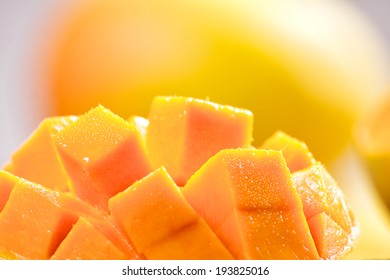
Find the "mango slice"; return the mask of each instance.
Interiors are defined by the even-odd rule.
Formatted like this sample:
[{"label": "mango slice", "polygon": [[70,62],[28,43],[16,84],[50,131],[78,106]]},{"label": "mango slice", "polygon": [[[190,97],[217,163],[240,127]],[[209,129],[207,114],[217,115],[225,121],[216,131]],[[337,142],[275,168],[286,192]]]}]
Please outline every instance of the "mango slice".
[{"label": "mango slice", "polygon": [[303,208],[297,192],[293,185],[290,173],[281,152],[275,151],[248,149],[226,149],[218,153],[207,161],[190,179],[181,191],[188,201],[200,215],[204,218],[235,258],[244,259],[260,259],[264,258],[279,259],[319,259],[318,254],[303,212]]},{"label": "mango slice", "polygon": [[70,178],[72,183],[72,190],[77,196],[102,209],[107,210],[107,202],[110,197],[130,186],[133,182],[147,175],[151,170],[149,160],[146,154],[145,145],[140,134],[132,125],[102,106],[98,106],[83,115],[75,122],[58,133],[55,138],[55,143],[61,159]]},{"label": "mango slice", "polygon": [[154,169],[164,165],[178,186],[183,186],[192,174],[198,169],[213,155],[222,149],[227,148],[236,148],[250,145],[252,141],[252,134],[253,116],[250,111],[222,105],[207,101],[198,99],[183,97],[155,97],[152,102],[148,117],[149,123],[146,139],[147,146]]},{"label": "mango slice", "polygon": [[128,259],[128,256],[119,249],[105,236],[98,230],[86,218],[82,217],[75,224],[50,259],[59,260],[69,259],[90,260],[113,260]]},{"label": "mango slice", "polygon": [[10,166],[6,168],[14,174],[18,176],[43,185],[49,188],[60,191],[68,191],[69,179],[63,168],[58,156],[53,140],[54,136],[58,134],[64,128],[77,120],[77,116],[66,116],[64,117],[51,117],[44,119],[30,136],[13,154],[11,159]]},{"label": "mango slice", "polygon": [[[112,215],[117,220],[133,243],[138,252],[142,253],[149,259],[231,259],[231,256],[208,226],[198,217],[196,213],[186,201],[179,189],[163,167],[158,169],[139,181],[135,183],[124,191],[116,195],[109,200],[109,208]],[[194,240],[194,242],[189,242],[189,240]]]}]

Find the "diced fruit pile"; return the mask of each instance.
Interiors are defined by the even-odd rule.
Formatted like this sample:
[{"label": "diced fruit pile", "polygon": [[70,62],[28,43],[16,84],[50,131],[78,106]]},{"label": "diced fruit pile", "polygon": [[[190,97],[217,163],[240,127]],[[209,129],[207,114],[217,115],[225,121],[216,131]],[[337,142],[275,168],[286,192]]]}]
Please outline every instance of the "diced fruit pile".
[{"label": "diced fruit pile", "polygon": [[148,117],[132,116],[124,120],[103,106],[98,106],[82,115],[46,118],[12,156],[11,160],[0,172],[0,258],[9,259],[329,259],[342,258],[355,246],[359,229],[339,187],[321,163],[316,161],[304,143],[282,132],[277,132],[258,148],[252,146],[253,115],[250,111],[199,99],[179,97],[154,97]]}]

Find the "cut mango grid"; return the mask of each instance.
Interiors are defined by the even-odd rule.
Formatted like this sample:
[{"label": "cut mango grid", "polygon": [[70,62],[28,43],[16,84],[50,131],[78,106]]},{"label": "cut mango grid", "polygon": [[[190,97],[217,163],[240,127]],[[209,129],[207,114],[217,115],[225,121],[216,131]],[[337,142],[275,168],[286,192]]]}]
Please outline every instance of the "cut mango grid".
[{"label": "cut mango grid", "polygon": [[357,224],[343,194],[329,173],[314,157],[304,143],[280,131],[276,132],[258,148],[252,146],[253,115],[250,111],[199,99],[180,97],[157,97],[153,100],[148,118],[130,115],[127,121],[100,105],[79,116],[53,117],[43,120],[41,124],[11,157],[10,161],[0,173],[0,258],[7,259],[329,259],[342,258],[355,246],[359,230]]}]

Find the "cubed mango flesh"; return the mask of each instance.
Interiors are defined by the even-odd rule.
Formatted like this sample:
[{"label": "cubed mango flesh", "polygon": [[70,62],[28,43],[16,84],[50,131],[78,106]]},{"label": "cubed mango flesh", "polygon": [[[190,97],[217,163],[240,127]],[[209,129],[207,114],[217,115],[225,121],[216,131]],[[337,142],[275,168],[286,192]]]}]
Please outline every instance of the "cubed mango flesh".
[{"label": "cubed mango flesh", "polygon": [[261,148],[266,149],[272,149],[281,151],[285,159],[290,170],[290,172],[294,172],[308,167],[315,163],[315,160],[313,156],[305,143],[281,131],[277,131],[262,144]]},{"label": "cubed mango flesh", "polygon": [[354,223],[353,216],[351,216],[350,210],[345,200],[342,192],[333,178],[331,177],[322,164],[317,163],[310,168],[300,171],[293,174],[293,181],[301,197],[303,203],[305,214],[308,219],[322,212],[324,212],[342,227],[342,228],[350,233]]},{"label": "cubed mango flesh", "polygon": [[[305,259],[315,259],[319,258],[304,215],[301,201],[293,184],[291,176],[281,152],[272,150],[240,149],[225,149],[209,159],[190,179],[181,191],[187,200],[192,206],[206,221],[236,259],[282,258]],[[281,237],[287,235],[288,239]]]},{"label": "cubed mango flesh", "polygon": [[99,209],[80,199],[72,193],[62,193],[58,198],[58,202],[61,207],[70,211],[76,215],[77,217],[81,217],[87,219],[89,223],[108,239],[111,242],[125,254],[126,254],[128,259],[137,259],[141,258],[130,241],[125,235],[120,228],[116,225],[111,216],[106,213],[106,212]]},{"label": "cubed mango flesh", "polygon": [[222,149],[229,148],[236,148],[250,145],[252,141],[252,134],[253,116],[250,111],[225,105],[221,105],[208,101],[198,99],[183,97],[155,97],[152,102],[148,117],[149,123],[146,138],[147,147],[154,169],[164,165],[178,186],[183,186],[193,173],[198,169],[213,155]]},{"label": "cubed mango flesh", "polygon": [[100,105],[77,117],[54,117],[45,119],[24,144],[13,155],[11,160],[0,173],[0,259],[340,259],[356,245],[359,229],[353,214],[336,182],[321,163],[316,161],[306,144],[279,130],[258,149],[251,146],[253,117],[249,111],[198,99],[175,97],[154,97],[148,118],[133,115],[126,120]]},{"label": "cubed mango flesh", "polygon": [[0,248],[5,251],[8,251],[27,259],[49,259],[70,230],[78,217],[71,211],[60,206],[57,198],[61,195],[57,192],[48,190],[39,185],[20,179],[13,187],[5,206],[0,214]]},{"label": "cubed mango flesh", "polygon": [[314,239],[321,257],[329,259],[341,258],[353,248],[357,241],[358,235],[357,223],[347,203],[341,190],[335,181],[320,163],[316,163],[312,167],[293,173],[293,179],[294,183],[302,200],[305,215],[308,222]]},{"label": "cubed mango flesh", "polygon": [[69,185],[69,179],[58,157],[58,154],[53,139],[61,130],[77,120],[77,116],[67,116],[65,117],[51,117],[44,119],[26,141],[13,153],[10,164],[10,172],[18,176],[37,183],[44,185],[45,187],[60,191],[68,191]]},{"label": "cubed mango flesh", "polygon": [[50,259],[59,260],[71,259],[76,260],[121,260],[128,259],[127,255],[117,247],[102,233],[91,223],[85,217],[80,217]]},{"label": "cubed mango flesh", "polygon": [[206,259],[212,258],[227,259],[231,258],[230,254],[207,225],[207,224],[201,221],[196,213],[188,203],[180,192],[179,188],[168,174],[163,166],[142,179],[136,182],[124,191],[116,195],[109,200],[109,206],[110,212],[118,222],[134,245],[138,252],[143,253],[148,259],[165,259],[169,258],[178,259],[195,259],[199,258]]},{"label": "cubed mango flesh", "polygon": [[281,151],[292,174],[293,181],[302,202],[305,216],[308,222],[320,256],[322,258],[333,259],[342,257],[351,249],[356,241],[358,232],[356,222],[341,190],[338,186],[336,182],[321,163],[316,161],[311,153],[305,143],[283,132],[277,132],[265,141],[262,147]]},{"label": "cubed mango flesh", "polygon": [[338,224],[324,212],[316,215],[309,219],[308,218],[308,223],[319,254],[322,259],[335,259],[346,254],[351,248],[353,244],[350,238],[350,234],[347,232]]},{"label": "cubed mango flesh", "polygon": [[146,152],[145,145],[140,134],[134,127],[124,120],[107,109],[100,105],[92,109],[83,115],[75,122],[58,133],[55,138],[55,143],[61,159],[72,182],[71,189],[77,196],[102,209],[108,210],[108,198],[125,189],[135,181],[145,176],[152,170]]},{"label": "cubed mango flesh", "polygon": [[18,181],[19,179],[14,175],[6,171],[0,170],[0,212],[2,211],[9,198],[9,196],[14,186]]},{"label": "cubed mango flesh", "polygon": [[234,258],[218,238],[211,230],[206,222],[202,219],[197,219],[195,222],[182,228],[161,241],[153,245],[145,250],[145,254],[149,259],[160,260],[168,260],[166,259],[175,260],[230,260]]}]

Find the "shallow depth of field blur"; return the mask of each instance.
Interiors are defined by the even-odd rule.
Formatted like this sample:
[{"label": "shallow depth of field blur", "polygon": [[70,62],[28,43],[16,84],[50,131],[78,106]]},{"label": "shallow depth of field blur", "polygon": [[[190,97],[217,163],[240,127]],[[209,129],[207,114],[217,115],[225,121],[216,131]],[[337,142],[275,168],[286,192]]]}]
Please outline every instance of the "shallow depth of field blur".
[{"label": "shallow depth of field blur", "polygon": [[0,165],[6,164],[14,150],[18,148],[44,117],[55,115],[80,114],[100,103],[125,118],[134,114],[146,117],[149,104],[154,95],[178,95],[193,96],[252,110],[254,114],[254,145],[258,146],[276,130],[282,130],[306,142],[316,158],[324,162],[343,190],[361,226],[361,238],[358,247],[347,257],[353,259],[390,259],[390,213],[382,196],[387,192],[379,191],[369,172],[364,159],[356,150],[356,129],[366,115],[375,110],[390,93],[390,20],[387,16],[390,6],[390,1],[372,0],[347,1],[333,0],[256,1],[252,0],[214,1],[177,0],[157,1],[122,0],[118,1],[98,0],[96,5],[89,6],[93,1],[61,0],[7,0],[0,3]]}]

